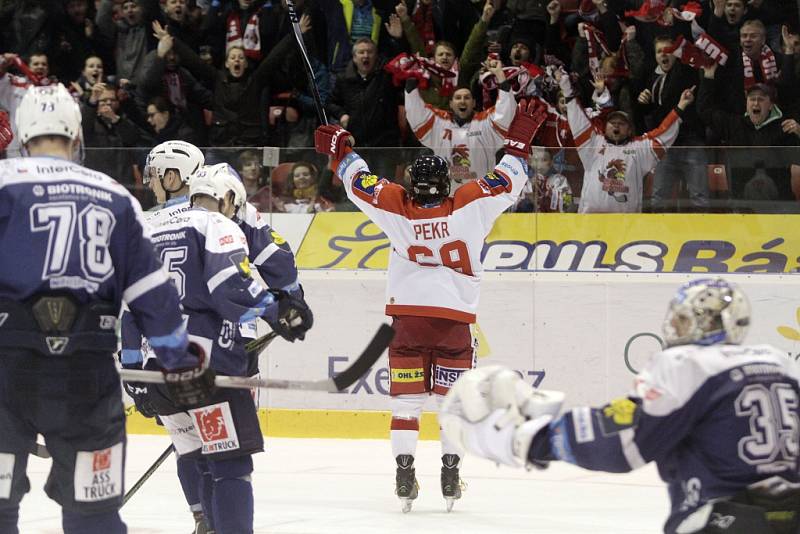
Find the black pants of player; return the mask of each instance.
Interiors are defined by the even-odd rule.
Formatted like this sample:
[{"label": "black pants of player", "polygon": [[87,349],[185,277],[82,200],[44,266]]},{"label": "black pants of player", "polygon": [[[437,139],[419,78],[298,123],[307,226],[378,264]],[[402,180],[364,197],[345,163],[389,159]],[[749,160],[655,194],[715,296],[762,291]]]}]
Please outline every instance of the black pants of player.
[{"label": "black pants of player", "polygon": [[797,534],[800,530],[800,493],[794,492],[775,502],[765,502],[755,503],[752,499],[744,498],[744,502],[728,501],[715,502],[708,524],[697,534]]},{"label": "black pants of player", "polygon": [[29,452],[35,444],[37,434],[43,434],[53,462],[45,487],[46,494],[62,506],[64,532],[86,532],[125,533],[125,527],[117,513],[122,501],[124,483],[125,421],[119,377],[111,354],[87,353],[63,357],[46,356],[28,351],[9,351],[3,348],[0,354],[0,534],[16,533],[15,519],[21,499],[31,488],[26,473]]}]

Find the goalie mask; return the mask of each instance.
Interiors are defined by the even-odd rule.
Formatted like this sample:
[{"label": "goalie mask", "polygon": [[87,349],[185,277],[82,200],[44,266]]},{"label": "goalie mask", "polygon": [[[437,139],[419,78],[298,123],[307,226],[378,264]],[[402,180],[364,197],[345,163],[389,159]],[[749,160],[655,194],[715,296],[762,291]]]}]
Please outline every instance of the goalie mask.
[{"label": "goalie mask", "polygon": [[450,191],[450,183],[448,162],[440,156],[426,155],[415,159],[409,172],[411,179],[411,195],[419,204],[426,204],[440,201],[448,196]]},{"label": "goalie mask", "polygon": [[721,279],[699,279],[683,285],[670,303],[663,327],[665,342],[670,346],[690,344],[709,345],[719,343],[740,344],[745,336],[750,320],[750,306],[744,294],[735,286]]}]

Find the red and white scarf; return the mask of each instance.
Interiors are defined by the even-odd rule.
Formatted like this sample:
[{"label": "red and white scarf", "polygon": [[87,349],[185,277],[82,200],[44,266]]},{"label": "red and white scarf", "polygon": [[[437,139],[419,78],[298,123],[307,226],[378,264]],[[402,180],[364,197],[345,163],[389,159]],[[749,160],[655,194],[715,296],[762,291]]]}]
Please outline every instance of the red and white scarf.
[{"label": "red and white scarf", "polygon": [[[503,72],[507,80],[510,84],[510,91],[517,100],[532,95],[536,89],[534,83],[536,79],[545,74],[544,70],[536,64],[524,62],[519,66],[513,66],[503,67]],[[479,79],[481,83],[484,107],[488,107],[488,103],[492,102],[491,96],[491,92],[498,89],[498,84],[495,76],[492,72],[487,70],[480,75]]]},{"label": "red and white scarf", "polygon": [[[772,50],[764,43],[761,51],[759,64],[764,82],[769,83],[775,82],[779,77],[779,72],[776,59]],[[755,76],[753,64],[750,58],[743,52],[742,54],[744,81],[745,90],[758,82]]]},{"label": "red and white scarf", "polygon": [[694,43],[687,41],[682,35],[678,35],[673,45],[665,50],[680,59],[681,63],[688,65],[696,70],[712,64],[716,63],[722,66],[726,64],[729,56],[727,49],[715,40],[705,33],[702,33]]},{"label": "red and white scarf", "polygon": [[242,30],[240,17],[238,13],[232,12],[228,15],[227,22],[226,49],[226,54],[231,47],[243,47],[246,57],[259,62],[262,56],[259,27],[259,16],[257,11],[249,17],[243,32]]},{"label": "red and white scarf", "polygon": [[693,22],[702,12],[702,7],[698,2],[692,1],[688,2],[680,8],[668,7],[663,0],[645,0],[637,10],[629,10],[624,13],[626,17],[631,17],[643,22],[651,23],[655,22],[660,25],[665,26],[670,26],[674,23],[670,20],[669,15],[676,19],[686,22]]},{"label": "red and white scarf", "polygon": [[[608,46],[602,31],[589,24],[585,24],[584,29],[585,36],[587,43],[587,51],[589,59],[589,66],[592,76],[596,79],[600,71],[601,59],[606,56],[614,55]],[[619,77],[627,77],[629,74],[629,68],[625,50],[625,41],[624,38],[617,53],[619,60],[617,70],[612,76]]]}]

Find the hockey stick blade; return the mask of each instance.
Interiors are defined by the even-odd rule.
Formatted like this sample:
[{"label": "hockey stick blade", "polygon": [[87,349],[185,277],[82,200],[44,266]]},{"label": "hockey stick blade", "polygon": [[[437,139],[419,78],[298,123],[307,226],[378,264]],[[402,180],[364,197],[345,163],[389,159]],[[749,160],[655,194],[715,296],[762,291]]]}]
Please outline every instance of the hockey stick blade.
[{"label": "hockey stick blade", "polygon": [[[260,379],[247,377],[225,376],[217,376],[214,383],[218,387],[248,389],[253,388],[339,392],[356,382],[362,375],[368,371],[388,347],[394,335],[393,327],[383,323],[365,349],[351,366],[333,378],[314,381],[273,379]],[[119,369],[120,378],[125,381],[135,381],[149,383],[164,383],[164,375],[158,371]]]}]

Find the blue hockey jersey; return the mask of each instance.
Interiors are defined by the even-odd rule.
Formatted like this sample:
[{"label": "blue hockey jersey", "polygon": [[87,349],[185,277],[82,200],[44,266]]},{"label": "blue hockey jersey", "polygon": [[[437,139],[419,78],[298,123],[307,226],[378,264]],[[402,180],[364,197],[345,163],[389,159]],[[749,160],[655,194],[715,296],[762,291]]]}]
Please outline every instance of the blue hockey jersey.
[{"label": "blue hockey jersey", "polygon": [[68,293],[80,304],[107,302],[118,310],[123,300],[136,317],[164,367],[175,368],[193,365],[196,358],[186,353],[187,338],[180,312],[177,292],[164,271],[143,228],[144,222],[139,204],[123,187],[108,176],[63,159],[50,157],[12,158],[0,163],[0,247],[4,258],[0,265],[0,297],[18,302],[43,294]]},{"label": "blue hockey jersey", "polygon": [[[255,267],[266,284],[272,288],[289,290],[297,284],[297,269],[292,251],[285,239],[280,236],[268,223],[267,218],[262,216],[252,204],[246,203],[244,216],[236,221],[247,239],[250,263]],[[147,225],[156,226],[177,214],[190,209],[189,200],[185,195],[168,200],[162,209],[144,214]]]},{"label": "blue hockey jersey", "polygon": [[241,350],[234,350],[240,323],[249,322],[264,314],[266,307],[274,302],[274,297],[251,276],[247,242],[243,233],[235,223],[220,214],[195,208],[187,210],[176,210],[170,218],[161,218],[151,229],[153,243],[178,290],[188,322],[187,328],[191,339],[205,348],[210,357],[210,366],[220,373],[230,375],[245,375],[249,363]]},{"label": "blue hockey jersey", "polygon": [[770,345],[741,346],[735,345],[687,345],[668,349],[658,354],[636,378],[635,391],[600,408],[576,407],[553,422],[548,430],[550,450],[554,457],[588,469],[624,473],[655,460],[662,478],[667,484],[671,502],[671,513],[665,525],[665,532],[673,533],[690,514],[712,499],[733,496],[755,482],[777,475],[791,482],[798,482],[798,455],[800,388],[797,366],[783,353]]}]

